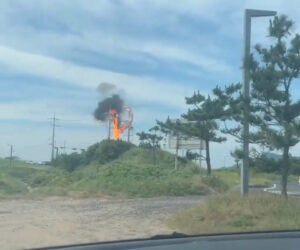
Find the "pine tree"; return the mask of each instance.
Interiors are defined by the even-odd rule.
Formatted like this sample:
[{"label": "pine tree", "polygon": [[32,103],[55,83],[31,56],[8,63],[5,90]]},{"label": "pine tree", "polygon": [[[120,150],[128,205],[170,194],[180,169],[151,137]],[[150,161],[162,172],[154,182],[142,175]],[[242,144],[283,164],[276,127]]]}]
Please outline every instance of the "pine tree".
[{"label": "pine tree", "polygon": [[175,151],[175,170],[177,170],[178,161],[178,157],[179,143],[178,143],[180,138],[183,134],[183,126],[180,122],[179,119],[175,121],[173,121],[168,117],[166,121],[164,122],[160,121],[157,121],[156,120],[158,129],[167,137],[172,136],[176,138],[177,140]]},{"label": "pine tree", "polygon": [[198,92],[195,92],[193,96],[189,97],[186,97],[186,103],[191,107],[186,114],[183,114],[182,117],[186,119],[188,122],[182,125],[181,131],[187,136],[199,138],[199,139],[204,141],[205,145],[206,157],[205,157],[207,168],[207,175],[211,174],[210,142],[215,142],[220,143],[226,140],[226,138],[221,136],[218,134],[219,128],[218,120],[222,117],[222,109],[221,102],[217,98],[213,98],[213,99],[209,96],[206,97]]},{"label": "pine tree", "polygon": [[157,149],[160,148],[160,142],[161,142],[163,138],[162,136],[158,134],[159,128],[158,126],[155,126],[151,128],[150,127],[149,132],[143,132],[137,133],[137,135],[139,138],[140,142],[140,146],[152,149],[152,151],[153,163],[156,164],[157,163],[157,159],[156,155],[157,153]]},{"label": "pine tree", "polygon": [[276,17],[270,22],[269,31],[269,36],[272,40],[272,44],[269,48],[264,48],[259,45],[255,45],[255,54],[252,54],[246,65],[250,70],[252,85],[252,91],[251,95],[253,108],[254,108],[259,130],[256,138],[260,138],[260,142],[271,148],[282,151],[282,166],[281,164],[282,178],[281,180],[282,186],[281,194],[287,196],[287,180],[290,164],[290,148],[296,145],[300,139],[300,101],[292,98],[292,85],[296,83],[295,80],[299,77],[300,69],[300,36],[297,34],[292,37],[291,29],[294,23],[285,16]]}]

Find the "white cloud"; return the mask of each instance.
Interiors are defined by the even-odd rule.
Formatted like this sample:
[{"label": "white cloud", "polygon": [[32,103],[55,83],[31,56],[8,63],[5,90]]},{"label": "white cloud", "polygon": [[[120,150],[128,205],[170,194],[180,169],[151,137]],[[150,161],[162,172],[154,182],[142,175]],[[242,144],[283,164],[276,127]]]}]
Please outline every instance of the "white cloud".
[{"label": "white cloud", "polygon": [[11,120],[9,121],[23,120],[35,122],[44,122],[46,121],[55,114],[63,120],[68,121],[73,121],[78,124],[95,125],[96,123],[92,116],[92,112],[85,114],[79,113],[74,111],[73,107],[66,102],[62,100],[54,99],[37,99],[29,101],[21,101],[13,102],[1,103],[0,108],[0,120]]},{"label": "white cloud", "polygon": [[[3,35],[0,39],[1,43],[22,50],[53,56],[65,53],[66,47],[70,54],[72,49],[97,51],[112,56],[143,63],[146,65],[152,62],[144,53],[157,59],[171,61],[175,63],[186,62],[199,69],[199,71],[229,73],[230,67],[222,58],[222,51],[213,46],[209,49],[207,43],[213,44],[213,40],[204,34],[195,33],[188,40],[189,34],[182,35],[178,34],[176,39],[162,40],[158,35],[154,35],[150,38],[146,35],[139,35],[141,27],[131,27],[135,31],[128,33],[123,30],[119,18],[124,18],[124,23],[128,22],[128,26],[134,25],[133,20],[137,23],[154,22],[145,27],[151,32],[156,27],[162,26],[176,34],[180,28],[184,30],[184,24],[177,20],[173,25],[171,20],[163,20],[171,15],[176,19],[177,15],[194,13],[200,16],[214,15],[225,7],[214,7],[214,1],[175,1],[171,3],[167,1],[125,1],[118,5],[110,1],[88,1],[89,5],[80,1],[73,1],[72,7],[64,8],[69,1],[49,1],[20,3],[16,6],[7,4],[1,7],[6,10],[0,20],[0,27]],[[98,18],[102,18],[109,24],[108,29],[103,25],[98,26],[92,21]],[[58,24],[68,29],[64,32],[47,27]],[[39,15],[32,11],[33,6],[41,13],[45,14],[47,18],[39,20]],[[199,46],[190,46],[193,40]],[[79,22],[77,17],[80,13],[82,17]],[[180,69],[188,74],[190,70]],[[114,16],[117,21],[114,23]],[[197,39],[200,35],[202,39]],[[134,11],[134,15],[130,14]]]},{"label": "white cloud", "polygon": [[139,49],[144,52],[159,58],[170,60],[174,60],[179,61],[190,63],[198,67],[202,70],[209,72],[216,72],[229,73],[231,70],[231,66],[227,64],[221,59],[216,59],[212,57],[208,56],[202,54],[202,55],[195,51],[194,53],[191,51],[183,49],[182,48],[165,44],[166,45],[160,44],[151,43],[147,44],[147,43]]},{"label": "white cloud", "polygon": [[109,82],[113,83],[118,87],[124,89],[128,98],[135,100],[176,107],[180,107],[184,105],[184,96],[191,94],[193,91],[192,87],[187,86],[161,82],[145,77],[140,77],[103,70],[80,66],[49,57],[27,53],[9,48],[5,46],[0,46],[0,63],[25,73],[33,75],[41,76],[66,82],[70,84],[92,89],[96,89],[96,88],[100,82]]}]

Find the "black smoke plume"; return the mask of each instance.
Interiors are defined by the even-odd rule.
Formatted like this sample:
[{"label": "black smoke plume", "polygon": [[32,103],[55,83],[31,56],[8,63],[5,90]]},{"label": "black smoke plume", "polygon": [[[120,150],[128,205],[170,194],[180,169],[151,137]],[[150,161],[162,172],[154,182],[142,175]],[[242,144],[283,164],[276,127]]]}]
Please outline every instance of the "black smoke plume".
[{"label": "black smoke plume", "polygon": [[115,94],[110,97],[106,98],[99,102],[97,107],[95,111],[94,110],[94,115],[95,119],[102,121],[106,121],[109,117],[109,111],[113,109],[120,113],[122,112],[124,106],[124,102],[120,97],[119,95]]}]

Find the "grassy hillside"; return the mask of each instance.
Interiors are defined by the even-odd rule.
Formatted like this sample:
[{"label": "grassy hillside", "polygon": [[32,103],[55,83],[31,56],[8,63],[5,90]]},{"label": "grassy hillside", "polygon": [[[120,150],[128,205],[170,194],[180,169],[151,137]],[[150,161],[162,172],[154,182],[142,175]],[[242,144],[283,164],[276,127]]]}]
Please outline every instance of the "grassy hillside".
[{"label": "grassy hillside", "polygon": [[[174,155],[162,150],[157,150],[154,161],[152,148],[135,147],[134,145],[125,142],[103,141],[103,142],[93,145],[81,154],[72,154],[59,157],[55,163],[55,167],[38,166],[14,160],[13,167],[9,167],[9,160],[0,160],[0,196],[16,194],[59,195],[73,194],[80,195],[117,195],[133,197],[137,196],[142,197],[163,196],[202,195],[219,193],[238,186],[240,182],[239,169],[221,170],[214,170],[211,177],[206,177],[206,171],[193,163],[183,159],[179,159],[178,164],[178,170],[174,171]],[[250,170],[250,184],[253,186],[267,186],[280,177],[276,174],[258,173]]]},{"label": "grassy hillside", "polygon": [[96,194],[118,195],[146,197],[171,195],[169,196],[194,195],[202,195],[219,192],[227,190],[228,186],[217,177],[205,177],[205,171],[200,169],[191,163],[179,162],[179,170],[174,171],[174,157],[169,153],[159,150],[157,154],[158,163],[154,165],[150,149],[135,147],[122,154],[118,159],[102,164],[96,161],[84,167],[81,167],[72,172],[57,172],[54,177],[49,178],[49,173],[45,180],[47,184],[40,187],[40,191],[47,193],[54,190],[64,192],[80,192],[87,195]]},{"label": "grassy hillside", "polygon": [[226,195],[218,196],[208,200],[208,202],[201,205],[180,213],[168,220],[168,226],[177,231],[189,234],[198,234],[219,233],[232,232],[255,231],[277,230],[300,229],[300,213],[295,212],[300,210],[300,200],[296,198],[285,199],[284,197],[268,195],[251,195],[246,198],[240,198],[242,197],[228,194]]},{"label": "grassy hillside", "polygon": [[[174,156],[167,152],[161,150],[157,150],[156,155],[156,162],[153,161],[153,153],[152,149],[126,145],[122,143],[122,152],[117,155],[111,151],[109,155],[102,153],[108,151],[107,146],[111,148],[111,142],[104,142],[92,147],[92,150],[79,154],[61,158],[55,168],[42,170],[24,163],[15,164],[11,169],[4,161],[0,161],[0,170],[2,183],[0,187],[2,194],[13,194],[62,195],[70,194],[91,195],[118,195],[132,197],[172,196],[191,195],[203,195],[220,192],[228,189],[228,185],[216,176],[210,177],[206,177],[204,170],[191,163],[180,158],[177,171],[174,170]],[[65,167],[68,162],[74,164],[72,168]],[[112,144],[113,148],[119,147]],[[92,159],[88,160],[87,155]],[[75,158],[80,161],[74,161]],[[84,162],[90,162],[85,165]]]}]

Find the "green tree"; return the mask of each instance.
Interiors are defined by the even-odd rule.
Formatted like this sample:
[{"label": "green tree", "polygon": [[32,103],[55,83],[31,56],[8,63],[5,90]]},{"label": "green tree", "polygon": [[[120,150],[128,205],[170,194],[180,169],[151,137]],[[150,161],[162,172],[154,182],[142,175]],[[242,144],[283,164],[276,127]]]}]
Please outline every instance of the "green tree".
[{"label": "green tree", "polygon": [[121,155],[129,150],[134,147],[134,145],[125,141],[119,140],[103,140],[99,145],[97,155],[97,157],[100,163],[104,164],[108,162],[116,159],[120,157]]},{"label": "green tree", "polygon": [[210,175],[211,173],[210,143],[215,142],[220,143],[226,140],[226,138],[219,135],[219,126],[218,121],[223,115],[222,103],[216,98],[212,98],[209,96],[206,97],[198,92],[195,92],[193,96],[189,97],[186,97],[186,103],[191,107],[186,114],[181,115],[189,122],[181,124],[181,129],[182,133],[190,137],[195,137],[200,139],[204,141],[205,145],[206,157],[205,157],[207,168],[207,174]]},{"label": "green tree", "polygon": [[[241,92],[242,90],[242,85],[239,83],[226,86],[222,88],[218,86],[212,90],[216,97],[219,109],[221,107],[220,116],[220,120],[223,121],[223,125],[221,131],[226,134],[233,136],[237,142],[242,143],[244,140],[243,131],[244,117],[243,112],[245,105],[249,111],[248,120],[250,124],[255,125],[259,124],[260,120],[255,114],[257,111],[257,107],[253,106],[250,100],[245,100]],[[260,138],[258,134],[252,129],[249,134],[249,139],[248,137],[250,143],[257,143]]]},{"label": "green tree", "polygon": [[152,149],[153,159],[153,163],[156,164],[156,152],[159,147],[160,149],[160,142],[162,141],[163,137],[159,135],[158,136],[159,128],[158,126],[154,126],[153,128],[149,129],[149,132],[143,132],[137,133],[137,135],[139,138],[140,142],[140,146]]},{"label": "green tree", "polygon": [[180,122],[178,118],[176,121],[173,121],[168,117],[166,121],[165,122],[159,121],[155,121],[157,122],[157,126],[160,131],[161,132],[167,137],[171,136],[175,137],[177,141],[175,151],[175,170],[177,170],[178,162],[178,157],[179,143],[178,143],[180,139],[184,133],[184,126]]},{"label": "green tree", "polygon": [[59,155],[53,162],[53,166],[64,169],[71,172],[78,168],[82,163],[82,158],[80,154],[76,153],[73,153],[68,155],[66,154]]},{"label": "green tree", "polygon": [[299,75],[300,71],[300,35],[297,34],[293,36],[291,30],[294,23],[285,16],[275,17],[270,23],[269,33],[272,43],[270,47],[264,48],[259,45],[255,45],[255,54],[252,54],[246,65],[249,69],[252,83],[252,91],[251,95],[253,108],[255,109],[255,116],[258,122],[257,126],[258,128],[257,136],[260,142],[272,149],[276,149],[282,151],[281,180],[282,187],[281,194],[287,196],[287,181],[290,165],[290,148],[296,145],[300,139],[300,101],[292,98],[292,87]]},{"label": "green tree", "polygon": [[235,150],[230,153],[232,157],[233,157],[236,164],[236,168],[239,168],[239,164],[242,159],[243,159],[243,151],[241,149],[237,148]]}]

